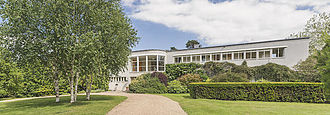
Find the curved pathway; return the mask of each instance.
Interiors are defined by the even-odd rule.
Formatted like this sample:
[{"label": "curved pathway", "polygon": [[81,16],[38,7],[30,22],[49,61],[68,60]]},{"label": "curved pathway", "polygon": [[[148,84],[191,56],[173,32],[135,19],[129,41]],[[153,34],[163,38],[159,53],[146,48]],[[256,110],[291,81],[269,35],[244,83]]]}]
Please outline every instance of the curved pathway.
[{"label": "curved pathway", "polygon": [[128,99],[118,105],[109,112],[108,111],[107,115],[187,115],[183,110],[178,103],[170,99],[163,96],[158,95],[144,94],[134,94],[119,92],[106,92],[104,93],[99,93],[97,94],[106,95],[115,95],[124,96],[128,97]]}]

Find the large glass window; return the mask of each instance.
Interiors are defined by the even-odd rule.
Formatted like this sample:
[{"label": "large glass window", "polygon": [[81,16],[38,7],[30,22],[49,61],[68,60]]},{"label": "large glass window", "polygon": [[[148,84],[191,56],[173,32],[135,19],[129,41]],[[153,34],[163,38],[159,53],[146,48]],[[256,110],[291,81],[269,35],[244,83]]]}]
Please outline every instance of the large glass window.
[{"label": "large glass window", "polygon": [[165,56],[158,56],[158,71],[164,71],[165,67],[164,60],[165,62]]},{"label": "large glass window", "polygon": [[284,48],[273,48],[272,51],[272,57],[283,57],[284,55]]},{"label": "large glass window", "polygon": [[235,60],[244,59],[244,53],[242,52],[234,52],[234,58]]},{"label": "large glass window", "polygon": [[191,62],[191,57],[189,56],[183,56],[183,62],[186,63]]},{"label": "large glass window", "polygon": [[175,57],[175,63],[181,63],[181,57]]},{"label": "large glass window", "polygon": [[139,71],[141,72],[142,71],[146,71],[146,56],[139,56]]},{"label": "large glass window", "polygon": [[261,50],[263,51],[259,51],[259,59],[263,59],[271,57],[270,56],[270,51],[268,50]]},{"label": "large glass window", "polygon": [[210,54],[206,54],[206,61],[210,61],[211,57],[211,55]]},{"label": "large glass window", "polygon": [[131,63],[132,67],[131,65],[132,68],[131,68],[133,72],[136,72],[137,70],[137,57],[131,57],[131,59],[130,57]]},{"label": "large glass window", "polygon": [[150,55],[152,56],[148,56],[148,71],[157,71],[157,56],[155,55]]},{"label": "large glass window", "polygon": [[257,55],[256,57],[257,53],[256,51],[248,51],[250,52],[246,52],[246,59],[256,59]]},{"label": "large glass window", "polygon": [[200,55],[193,55],[192,57],[192,61],[195,62],[200,62]]},{"label": "large glass window", "polygon": [[232,60],[232,54],[230,53],[223,53],[222,56],[222,60]]},{"label": "large glass window", "polygon": [[212,54],[212,61],[220,61],[221,57],[221,54]]}]

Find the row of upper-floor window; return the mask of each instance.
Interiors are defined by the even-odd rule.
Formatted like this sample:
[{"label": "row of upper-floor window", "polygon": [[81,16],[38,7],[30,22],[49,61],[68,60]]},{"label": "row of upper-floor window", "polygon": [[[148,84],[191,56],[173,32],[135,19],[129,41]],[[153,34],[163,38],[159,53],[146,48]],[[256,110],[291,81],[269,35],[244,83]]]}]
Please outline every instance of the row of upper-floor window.
[{"label": "row of upper-floor window", "polygon": [[227,52],[212,53],[202,54],[187,55],[179,56],[174,57],[175,64],[176,63],[183,63],[196,62],[215,61],[237,60],[252,59],[264,59],[275,58],[284,57],[284,52],[285,48],[272,48],[270,49],[252,50],[243,51]]},{"label": "row of upper-floor window", "polygon": [[130,57],[131,66],[131,72],[136,72],[153,71],[164,71],[165,69],[165,56],[157,55],[147,55],[145,56],[140,56]]}]

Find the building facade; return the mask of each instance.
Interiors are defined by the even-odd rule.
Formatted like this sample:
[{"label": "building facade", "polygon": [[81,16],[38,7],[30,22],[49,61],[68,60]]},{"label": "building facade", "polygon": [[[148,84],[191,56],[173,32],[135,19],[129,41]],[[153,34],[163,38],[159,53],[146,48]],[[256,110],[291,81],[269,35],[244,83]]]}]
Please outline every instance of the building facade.
[{"label": "building facade", "polygon": [[185,49],[173,51],[161,50],[151,49],[153,50],[145,50],[133,51],[129,57],[129,61],[127,65],[127,71],[121,73],[117,76],[111,77],[109,85],[109,90],[122,91],[126,91],[128,88],[130,82],[138,76],[142,74],[154,72],[164,72],[166,68],[165,67],[166,64],[183,63],[203,63],[211,61],[218,62],[230,62],[239,65],[245,60],[249,66],[257,66],[266,64],[270,62],[272,63],[276,63],[281,65],[285,65],[291,68],[295,65],[300,61],[305,60],[309,54],[308,50],[309,44],[309,38],[297,38],[293,39],[287,39],[268,41],[256,42],[236,44],[208,47],[197,48],[191,49]]}]

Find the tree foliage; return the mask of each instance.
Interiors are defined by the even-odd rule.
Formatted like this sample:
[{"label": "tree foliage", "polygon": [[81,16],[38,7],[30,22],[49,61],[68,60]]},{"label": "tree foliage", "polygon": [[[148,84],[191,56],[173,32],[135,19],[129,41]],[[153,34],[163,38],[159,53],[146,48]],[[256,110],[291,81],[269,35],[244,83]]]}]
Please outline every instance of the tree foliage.
[{"label": "tree foliage", "polygon": [[328,96],[328,99],[330,99],[330,35],[325,33],[322,36],[326,44],[321,51],[318,52],[317,59],[317,66],[320,72],[321,72],[322,80],[322,81],[325,85],[326,92]]},{"label": "tree foliage", "polygon": [[301,32],[291,34],[290,37],[310,37],[311,40],[309,46],[309,52],[313,54],[319,50],[321,50],[325,43],[322,39],[322,37],[321,39],[322,33],[330,33],[330,13],[328,12],[325,12],[315,15],[307,21],[307,23],[305,26],[304,30]]},{"label": "tree foliage", "polygon": [[198,47],[202,46],[200,44],[197,40],[188,40],[186,44],[186,48],[191,49],[195,48],[195,45],[198,45]]},{"label": "tree foliage", "polygon": [[255,75],[255,80],[263,79],[274,82],[282,82],[295,81],[297,80],[295,72],[288,67],[283,65],[279,65],[274,63],[267,63],[267,64],[259,66],[254,67],[256,72]]},{"label": "tree foliage", "polygon": [[86,0],[71,0],[67,1],[45,0],[46,1],[30,0],[26,1],[22,0],[3,0],[1,3],[1,14],[3,21],[0,28],[1,32],[0,35],[5,42],[3,44],[7,49],[13,53],[13,59],[21,68],[27,64],[32,65],[39,64],[43,69],[42,76],[52,76],[51,79],[54,80],[54,84],[57,100],[58,102],[61,81],[68,80],[71,96],[71,102],[75,102],[78,86],[83,80],[87,94],[87,99],[89,99],[89,95],[93,85],[93,81],[103,82],[108,80],[106,76],[115,75],[126,69],[126,65],[131,49],[137,42],[136,31],[132,26],[129,19],[125,16],[119,0],[111,0],[113,1],[103,0],[94,1]]},{"label": "tree foliage", "polygon": [[316,67],[317,62],[317,58],[316,60],[315,56],[309,56],[306,60],[298,62],[298,64],[293,67],[297,72],[298,78],[299,79],[302,81],[309,82],[320,82],[321,80],[321,76],[319,72]]}]

